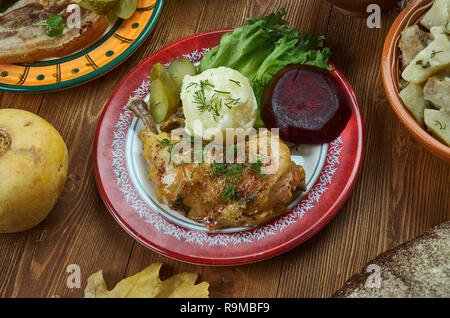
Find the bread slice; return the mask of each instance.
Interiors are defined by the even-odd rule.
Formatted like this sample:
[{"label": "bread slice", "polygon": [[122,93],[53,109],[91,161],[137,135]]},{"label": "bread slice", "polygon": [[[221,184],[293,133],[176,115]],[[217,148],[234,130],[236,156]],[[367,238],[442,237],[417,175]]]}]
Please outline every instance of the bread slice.
[{"label": "bread slice", "polygon": [[70,13],[66,12],[67,7],[70,3],[70,0],[55,0],[51,1],[46,5],[42,5],[40,0],[20,0],[4,13],[0,15],[0,63],[11,63],[32,62],[53,57],[61,57],[77,51],[87,46],[98,39],[104,32],[108,26],[107,17],[98,15],[91,11],[81,8],[81,28],[65,28],[63,34],[53,37],[49,37],[47,33],[49,29],[47,26],[37,26],[33,24],[45,21],[50,17],[58,14],[66,19]]},{"label": "bread slice", "polygon": [[[387,298],[398,297],[450,297],[450,222],[446,222],[423,234],[380,255],[368,263],[361,272],[349,279],[340,290],[335,293],[334,297],[349,297],[366,298],[383,297]],[[365,271],[371,263],[379,267],[381,276],[380,285],[366,284],[370,276],[375,274]]]}]

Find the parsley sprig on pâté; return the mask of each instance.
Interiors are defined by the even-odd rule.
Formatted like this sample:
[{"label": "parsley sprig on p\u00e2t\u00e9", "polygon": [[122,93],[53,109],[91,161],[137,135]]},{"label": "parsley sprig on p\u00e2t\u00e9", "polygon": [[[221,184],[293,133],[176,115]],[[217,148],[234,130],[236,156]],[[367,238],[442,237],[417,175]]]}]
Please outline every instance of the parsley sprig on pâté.
[{"label": "parsley sprig on p\u00e2t\u00e9", "polygon": [[63,17],[59,15],[54,15],[50,17],[45,21],[37,23],[34,23],[33,26],[48,26],[49,30],[46,34],[47,36],[52,37],[58,36],[62,34],[66,25],[65,21]]}]

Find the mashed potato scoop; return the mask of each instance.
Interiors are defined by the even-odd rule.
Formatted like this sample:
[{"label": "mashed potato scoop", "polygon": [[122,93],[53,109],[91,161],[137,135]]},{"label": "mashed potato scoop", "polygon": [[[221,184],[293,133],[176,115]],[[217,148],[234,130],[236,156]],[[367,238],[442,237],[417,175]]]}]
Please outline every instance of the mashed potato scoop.
[{"label": "mashed potato scoop", "polygon": [[257,102],[251,86],[247,78],[239,72],[227,67],[220,67],[206,70],[198,75],[194,76],[187,75],[184,77],[181,94],[184,115],[186,119],[186,130],[192,135],[200,137],[206,140],[211,140],[217,132],[222,133],[224,137],[227,128],[252,128],[255,123],[257,115]]}]

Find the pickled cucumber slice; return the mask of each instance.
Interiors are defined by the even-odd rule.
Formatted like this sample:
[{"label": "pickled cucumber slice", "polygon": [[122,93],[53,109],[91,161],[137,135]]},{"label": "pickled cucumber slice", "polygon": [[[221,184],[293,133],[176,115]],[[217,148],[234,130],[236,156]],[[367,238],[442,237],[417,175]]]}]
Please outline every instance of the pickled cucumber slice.
[{"label": "pickled cucumber slice", "polygon": [[180,91],[166,68],[158,62],[152,68],[150,74],[151,81],[156,80],[156,79],[160,80],[162,84],[166,94],[168,101],[168,106],[169,114],[176,110],[181,103],[180,95]]},{"label": "pickled cucumber slice", "polygon": [[169,109],[169,105],[168,98],[166,94],[166,91],[163,84],[160,79],[156,79],[151,81],[150,94],[150,112],[152,116],[155,123],[161,123],[168,115]]},{"label": "pickled cucumber slice", "polygon": [[119,18],[126,19],[130,18],[135,12],[137,8],[137,6],[138,0],[119,0],[117,4],[114,8],[114,12]]},{"label": "pickled cucumber slice", "polygon": [[169,64],[168,71],[171,76],[176,84],[180,92],[182,86],[185,75],[189,75],[193,76],[197,75],[197,70],[193,63],[191,63],[188,59],[184,58],[178,58],[173,61]]},{"label": "pickled cucumber slice", "polygon": [[119,1],[120,0],[81,0],[78,4],[82,7],[83,7],[94,12],[99,15],[105,15],[107,14],[115,8]]}]

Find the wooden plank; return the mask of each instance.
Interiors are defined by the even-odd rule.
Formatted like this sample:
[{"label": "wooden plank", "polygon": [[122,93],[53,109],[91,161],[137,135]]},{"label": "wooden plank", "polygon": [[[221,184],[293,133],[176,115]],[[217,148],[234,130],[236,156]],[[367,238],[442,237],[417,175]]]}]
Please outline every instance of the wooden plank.
[{"label": "wooden plank", "polygon": [[44,98],[45,94],[25,94],[6,92],[0,92],[0,109],[5,108],[17,108],[27,110],[34,113],[37,113],[42,102]]}]

